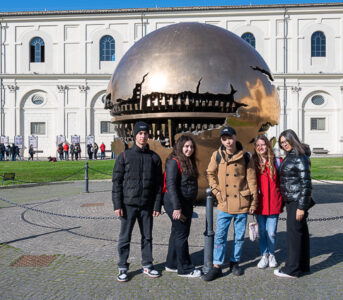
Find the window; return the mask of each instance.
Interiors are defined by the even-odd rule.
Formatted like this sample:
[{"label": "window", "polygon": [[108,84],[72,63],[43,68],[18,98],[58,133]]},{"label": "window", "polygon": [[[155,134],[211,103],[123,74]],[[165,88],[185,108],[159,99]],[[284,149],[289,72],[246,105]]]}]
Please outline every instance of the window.
[{"label": "window", "polygon": [[100,61],[115,61],[115,42],[112,36],[107,35],[103,37],[102,37],[100,41]]},{"label": "window", "polygon": [[39,95],[33,95],[31,99],[32,103],[38,105],[42,104],[44,101],[44,100],[43,96]]},{"label": "window", "polygon": [[256,45],[255,42],[255,38],[253,34],[249,32],[245,33],[240,37],[248,43],[249,43],[254,49]]},{"label": "window", "polygon": [[325,118],[311,118],[311,130],[325,130]]},{"label": "window", "polygon": [[46,124],[43,122],[34,122],[32,123],[31,124],[31,135],[45,135],[46,133]]},{"label": "window", "polygon": [[114,123],[112,123],[109,121],[101,121],[101,134],[114,133],[115,131]]},{"label": "window", "polygon": [[311,100],[311,102],[315,105],[319,106],[323,104],[324,104],[324,100],[322,96],[318,95],[314,96],[313,96]]},{"label": "window", "polygon": [[30,62],[36,63],[45,61],[45,45],[43,40],[39,37],[36,37],[32,39],[30,43]]},{"label": "window", "polygon": [[325,57],[326,55],[326,38],[323,32],[319,31],[315,32],[314,32],[311,37],[311,56],[314,57]]}]

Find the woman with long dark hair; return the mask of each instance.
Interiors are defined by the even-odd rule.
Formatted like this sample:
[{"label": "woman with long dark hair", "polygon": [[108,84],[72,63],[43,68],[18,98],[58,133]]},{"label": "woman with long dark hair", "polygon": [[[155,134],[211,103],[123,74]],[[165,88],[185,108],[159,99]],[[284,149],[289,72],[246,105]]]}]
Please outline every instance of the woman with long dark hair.
[{"label": "woman with long dark hair", "polygon": [[271,144],[267,137],[263,135],[258,135],[255,139],[254,145],[255,147],[253,157],[255,163],[258,192],[258,206],[256,212],[255,212],[259,228],[259,233],[260,237],[259,241],[261,256],[262,256],[257,266],[258,268],[263,269],[269,266],[274,268],[278,265],[275,256],[275,251],[277,228],[279,215],[282,211],[282,199],[279,186],[279,177],[278,170],[281,163],[281,159],[275,157]]},{"label": "woman with long dark hair", "polygon": [[166,161],[165,174],[165,180],[166,190],[164,194],[164,206],[167,213],[171,220],[172,224],[165,270],[169,272],[177,272],[180,277],[201,277],[201,270],[196,270],[191,261],[189,252],[188,241],[193,211],[193,203],[196,198],[198,190],[198,171],[195,158],[196,152],[196,144],[190,135],[181,135],[176,142],[172,152],[168,157]]},{"label": "woman with long dark hair", "polygon": [[311,152],[307,144],[302,144],[294,131],[290,129],[281,132],[279,139],[279,146],[286,152],[286,156],[283,161],[280,168],[280,188],[283,199],[285,201],[287,212],[287,257],[285,266],[279,270],[275,270],[274,274],[280,277],[292,278],[296,278],[305,273],[310,271],[310,248],[309,233],[306,219],[308,216],[308,210],[312,205],[312,187],[310,169],[310,156]]}]

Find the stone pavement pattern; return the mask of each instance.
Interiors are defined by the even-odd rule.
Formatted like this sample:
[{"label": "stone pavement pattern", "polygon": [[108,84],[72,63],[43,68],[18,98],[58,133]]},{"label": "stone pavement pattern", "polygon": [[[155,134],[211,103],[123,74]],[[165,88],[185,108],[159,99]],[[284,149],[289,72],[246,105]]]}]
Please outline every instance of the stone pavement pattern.
[{"label": "stone pavement pattern", "polygon": [[[281,279],[274,276],[272,269],[259,270],[256,266],[259,259],[258,242],[250,242],[246,235],[241,266],[244,268],[244,276],[236,277],[229,273],[228,267],[224,268],[224,277],[207,283],[200,279],[189,279],[181,278],[174,274],[163,272],[163,276],[157,279],[150,279],[140,272],[140,235],[137,225],[133,233],[130,260],[130,281],[126,283],[116,282],[117,268],[117,253],[116,248],[120,223],[114,216],[111,198],[111,182],[90,182],[90,194],[83,193],[83,182],[35,187],[0,190],[0,197],[19,204],[32,208],[64,215],[90,217],[107,217],[107,219],[83,219],[57,216],[10,205],[0,200],[0,248],[0,299],[187,299],[276,299],[343,299],[343,220],[309,223],[311,238],[311,273],[298,279]],[[311,210],[310,219],[343,215],[343,184],[316,183],[313,188],[317,205]],[[189,243],[193,262],[200,268],[203,262],[203,252],[205,221],[205,208],[198,205],[195,209],[197,218],[193,219]],[[157,269],[163,270],[167,251],[170,223],[167,215],[163,214],[154,221],[154,257]],[[57,258],[48,267],[15,267],[10,265],[23,255],[47,255],[56,254]],[[278,229],[277,258],[280,263],[284,263],[286,253],[285,244],[285,221],[280,221]],[[230,228],[226,261],[228,262],[232,243],[232,228]],[[103,206],[94,206],[82,207],[82,204],[103,203]]]}]

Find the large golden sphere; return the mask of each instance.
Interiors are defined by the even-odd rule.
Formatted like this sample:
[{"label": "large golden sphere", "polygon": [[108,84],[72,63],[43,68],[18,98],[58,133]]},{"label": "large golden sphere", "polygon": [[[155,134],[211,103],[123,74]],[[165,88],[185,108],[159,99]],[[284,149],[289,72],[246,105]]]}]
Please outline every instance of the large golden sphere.
[{"label": "large golden sphere", "polygon": [[[280,107],[277,89],[271,84],[272,76],[268,67],[257,51],[238,36],[220,27],[199,23],[178,23],[157,30],[147,35],[132,46],[122,58],[115,71],[109,84],[106,108],[110,109],[119,139],[114,142],[114,150],[117,154],[124,149],[123,141],[132,142],[133,126],[136,121],[142,120],[151,125],[149,144],[151,148],[160,154],[163,161],[178,135],[184,132],[192,133],[198,145],[198,162],[201,175],[207,167],[211,154],[220,144],[219,131],[222,126],[229,124],[236,129],[238,138],[248,150],[252,150],[251,142],[258,133],[262,133],[279,122]],[[207,185],[205,177],[201,176],[199,184],[204,189]]]}]

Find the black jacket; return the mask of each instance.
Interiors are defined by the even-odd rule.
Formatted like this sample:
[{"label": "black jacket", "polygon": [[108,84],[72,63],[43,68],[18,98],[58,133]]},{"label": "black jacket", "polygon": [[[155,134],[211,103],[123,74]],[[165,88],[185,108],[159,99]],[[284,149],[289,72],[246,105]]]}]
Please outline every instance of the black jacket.
[{"label": "black jacket", "polygon": [[298,209],[304,210],[308,210],[311,201],[312,193],[312,187],[310,169],[310,150],[308,149],[305,154],[303,154],[297,157],[294,150],[292,150],[287,154],[280,167],[280,190],[284,201],[288,203],[294,201],[298,202]]},{"label": "black jacket", "polygon": [[141,207],[152,208],[156,211],[161,211],[162,173],[161,158],[154,152],[150,150],[148,145],[142,149],[135,144],[131,148],[119,154],[114,167],[113,172],[112,200],[114,205],[114,210],[122,208],[123,204]]},{"label": "black jacket", "polygon": [[169,159],[166,164],[166,187],[167,191],[164,195],[164,202],[171,201],[174,211],[180,209],[186,205],[191,205],[196,198],[198,190],[198,180],[192,176],[188,176],[181,173],[178,169],[177,162],[173,159]]}]

